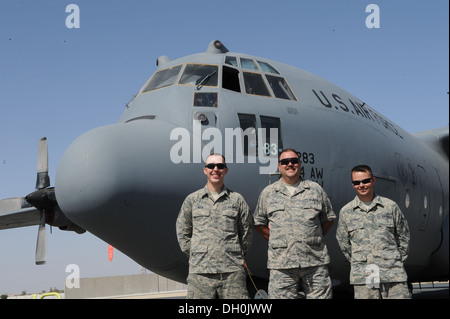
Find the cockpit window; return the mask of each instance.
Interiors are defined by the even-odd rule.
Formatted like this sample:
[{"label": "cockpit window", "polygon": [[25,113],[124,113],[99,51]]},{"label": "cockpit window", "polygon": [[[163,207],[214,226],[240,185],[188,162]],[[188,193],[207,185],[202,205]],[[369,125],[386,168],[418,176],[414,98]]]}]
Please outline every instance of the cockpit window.
[{"label": "cockpit window", "polygon": [[180,84],[190,85],[205,86],[218,86],[218,66],[213,65],[191,64],[187,64],[179,83]]},{"label": "cockpit window", "polygon": [[248,72],[243,72],[244,79],[245,85],[246,93],[254,95],[269,96],[270,96],[268,89],[265,84],[261,74],[252,73]]},{"label": "cockpit window", "polygon": [[222,69],[222,86],[223,88],[237,92],[241,92],[239,78],[239,72],[238,70],[224,65]]},{"label": "cockpit window", "polygon": [[296,100],[295,96],[294,95],[287,84],[284,78],[278,77],[279,76],[266,75],[266,77],[273,92],[276,97],[279,98],[291,100]]},{"label": "cockpit window", "polygon": [[279,74],[279,72],[273,67],[268,63],[260,61],[257,61],[261,68],[263,72],[270,73]]},{"label": "cockpit window", "polygon": [[259,71],[258,67],[255,62],[251,59],[244,58],[240,58],[242,68],[252,70]]},{"label": "cockpit window", "polygon": [[237,58],[233,56],[226,56],[225,61],[225,63],[231,65],[235,67],[238,67]]},{"label": "cockpit window", "polygon": [[143,90],[143,93],[147,92],[172,85],[173,85],[178,77],[180,70],[182,66],[178,65],[171,68],[166,69],[155,72],[155,73],[149,82]]}]

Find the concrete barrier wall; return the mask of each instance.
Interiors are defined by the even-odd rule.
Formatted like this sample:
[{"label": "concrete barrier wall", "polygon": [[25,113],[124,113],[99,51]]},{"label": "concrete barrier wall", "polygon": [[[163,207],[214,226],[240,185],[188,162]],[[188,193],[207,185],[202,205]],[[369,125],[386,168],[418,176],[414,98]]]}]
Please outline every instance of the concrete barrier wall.
[{"label": "concrete barrier wall", "polygon": [[140,275],[132,275],[109,277],[85,278],[81,278],[79,284],[79,288],[71,288],[65,287],[65,299],[105,298],[113,298],[136,295],[149,294],[155,294],[163,292],[176,291],[182,291],[187,289],[186,285],[155,274],[142,274]]}]

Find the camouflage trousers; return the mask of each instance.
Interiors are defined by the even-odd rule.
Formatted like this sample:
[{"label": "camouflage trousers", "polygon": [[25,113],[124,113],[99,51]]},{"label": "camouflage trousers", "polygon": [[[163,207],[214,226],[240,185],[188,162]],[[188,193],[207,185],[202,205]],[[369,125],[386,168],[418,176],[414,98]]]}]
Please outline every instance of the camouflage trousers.
[{"label": "camouflage trousers", "polygon": [[354,285],[354,299],[411,299],[411,294],[409,290],[406,282],[395,282],[391,283],[380,283],[378,288],[372,288],[365,285]]},{"label": "camouflage trousers", "polygon": [[307,299],[332,299],[332,285],[327,266],[315,266],[315,267],[284,269],[270,269],[270,277],[268,293],[270,299],[295,299],[302,298],[298,291],[301,283]]},{"label": "camouflage trousers", "polygon": [[187,290],[187,299],[248,299],[248,293],[246,285],[246,274],[244,269],[235,272],[216,274],[203,274],[189,273],[187,280],[188,285]]}]

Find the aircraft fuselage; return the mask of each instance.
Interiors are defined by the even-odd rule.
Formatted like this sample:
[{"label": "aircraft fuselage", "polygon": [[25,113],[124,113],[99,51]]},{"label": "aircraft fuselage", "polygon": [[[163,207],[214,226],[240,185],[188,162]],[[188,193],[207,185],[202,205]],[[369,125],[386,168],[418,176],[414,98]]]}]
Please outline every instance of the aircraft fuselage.
[{"label": "aircraft fuselage", "polygon": [[[376,192],[397,202],[407,218],[411,233],[410,251],[406,266],[411,280],[428,280],[448,278],[448,155],[422,142],[390,121],[354,96],[321,78],[300,69],[270,60],[227,51],[213,42],[207,52],[172,60],[163,57],[154,76],[144,85],[117,123],[92,130],[75,140],[65,153],[58,168],[55,187],[58,204],[69,219],[115,247],[149,270],[175,280],[186,281],[188,261],[179,248],[175,232],[175,221],[184,198],[190,193],[204,186],[203,159],[212,150],[225,155],[230,170],[224,181],[228,187],[242,194],[253,210],[262,189],[275,180],[277,152],[286,147],[297,149],[301,154],[302,178],[318,182],[330,196],[335,213],[356,195],[350,182],[350,169],[357,164],[369,164],[377,177]],[[331,258],[330,272],[336,283],[348,282],[349,270],[335,239],[336,222],[325,238]],[[255,277],[267,278],[267,242],[255,232],[253,244],[246,261]]]}]

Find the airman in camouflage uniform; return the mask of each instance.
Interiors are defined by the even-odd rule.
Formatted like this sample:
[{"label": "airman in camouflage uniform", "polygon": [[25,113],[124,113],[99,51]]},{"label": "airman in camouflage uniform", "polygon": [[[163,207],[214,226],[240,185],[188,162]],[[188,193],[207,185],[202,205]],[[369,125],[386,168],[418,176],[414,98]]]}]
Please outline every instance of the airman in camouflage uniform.
[{"label": "airman in camouflage uniform", "polygon": [[225,160],[222,155],[213,154],[208,157],[204,172],[207,177],[207,183],[205,187],[187,196],[181,208],[176,224],[176,230],[179,244],[182,251],[189,256],[189,269],[187,298],[205,299],[216,298],[249,298],[246,286],[246,275],[244,267],[244,256],[248,251],[252,242],[253,221],[247,203],[241,195],[226,188],[223,183],[223,179],[228,170],[226,164],[222,166],[216,164],[224,164]]},{"label": "airman in camouflage uniform", "polygon": [[269,293],[269,298],[299,298],[298,288],[300,279],[303,283],[303,290],[307,298],[327,299],[332,297],[331,282],[327,265],[330,261],[327,248],[324,242],[324,236],[331,227],[336,216],[333,211],[331,204],[325,192],[317,183],[306,180],[300,180],[300,160],[297,152],[292,149],[286,149],[281,152],[278,165],[281,176],[280,180],[268,186],[261,192],[254,215],[255,228],[264,238],[268,239],[268,261],[267,266],[270,270]]},{"label": "airman in camouflage uniform", "polygon": [[371,168],[365,165],[359,165],[352,169],[352,183],[358,195],[340,210],[339,219],[336,236],[342,251],[351,264],[350,283],[355,287],[355,298],[360,299],[388,299],[411,298],[407,285],[407,274],[403,265],[408,255],[409,239],[409,230],[407,222],[398,205],[390,199],[376,195],[372,189],[375,182]]}]

